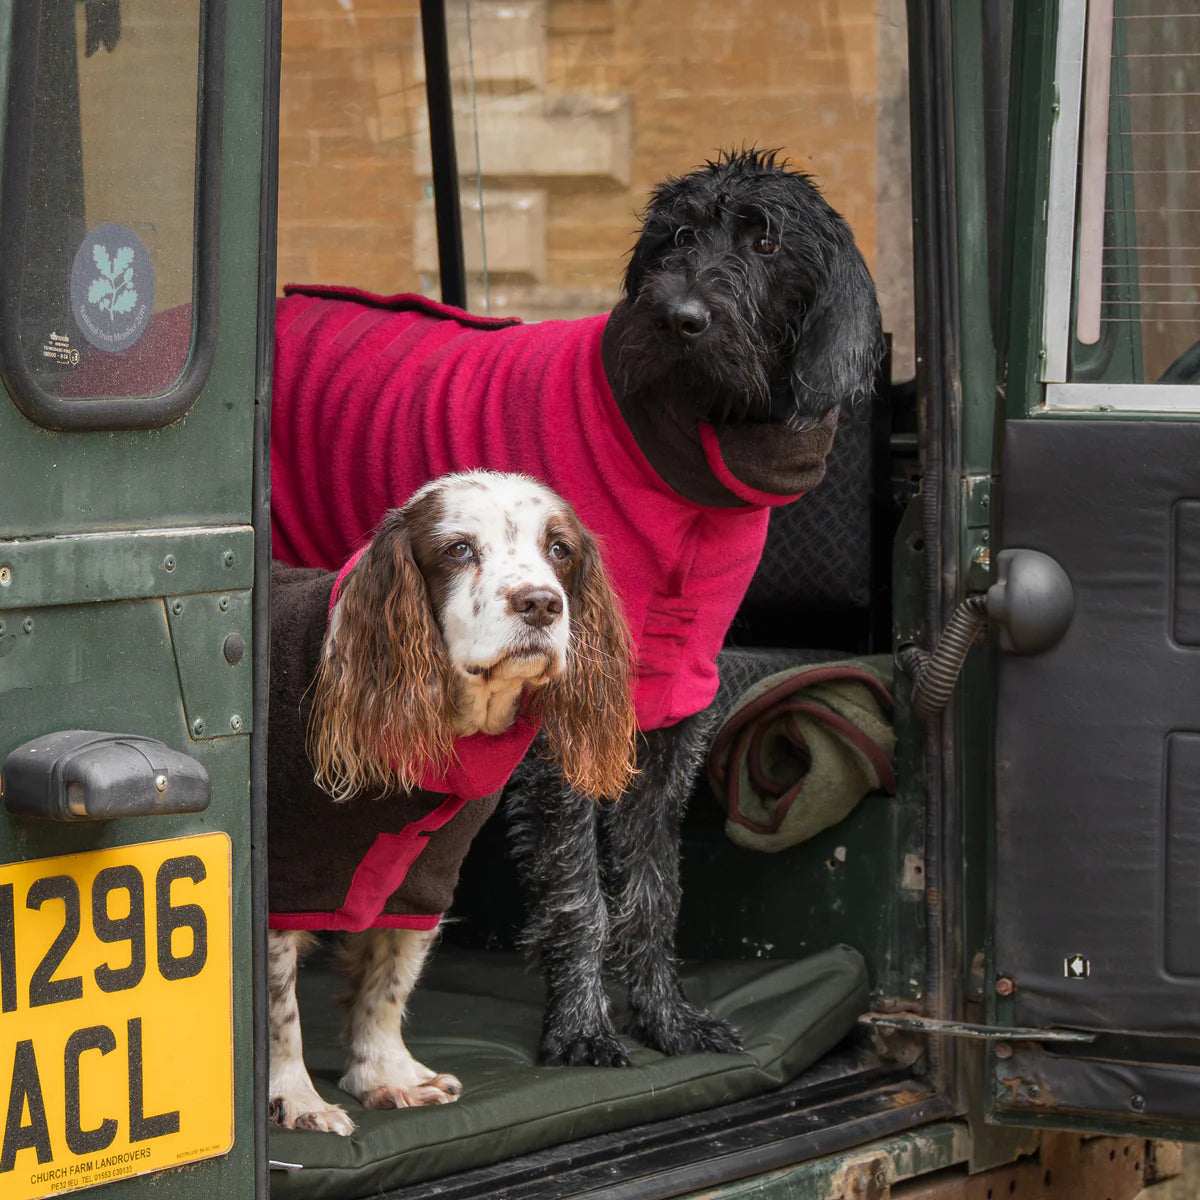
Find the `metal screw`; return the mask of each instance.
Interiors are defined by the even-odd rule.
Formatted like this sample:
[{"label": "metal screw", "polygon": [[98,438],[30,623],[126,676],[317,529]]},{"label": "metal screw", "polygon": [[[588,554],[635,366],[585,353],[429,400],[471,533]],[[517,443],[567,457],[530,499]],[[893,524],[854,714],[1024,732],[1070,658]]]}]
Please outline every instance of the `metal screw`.
[{"label": "metal screw", "polygon": [[1013,979],[1009,977],[1001,977],[996,980],[995,989],[997,994],[1003,996],[1010,996],[1016,991],[1016,985]]},{"label": "metal screw", "polygon": [[168,554],[165,558],[162,565],[165,571],[170,572],[174,570],[176,565],[176,560],[174,554]]},{"label": "metal screw", "polygon": [[31,634],[34,629],[34,622],[32,618],[28,617],[23,622],[22,628],[26,634]]},{"label": "metal screw", "polygon": [[231,729],[235,732],[239,732],[242,728],[243,722],[239,714],[234,714],[230,720]]},{"label": "metal screw", "polygon": [[12,579],[12,568],[6,565],[0,567],[0,586],[10,586]]},{"label": "metal screw", "polygon": [[167,777],[163,774],[160,774],[155,777],[154,783],[157,791],[161,793],[166,790],[168,783]]},{"label": "metal screw", "polygon": [[174,615],[181,615],[184,607],[182,601],[177,600],[172,603],[171,610]]},{"label": "metal screw", "polygon": [[225,550],[222,556],[223,565],[227,568],[231,568],[235,562],[235,556],[232,550]]},{"label": "metal screw", "polygon": [[192,732],[195,737],[202,737],[206,728],[204,720],[198,718],[192,722]]},{"label": "metal screw", "polygon": [[227,611],[229,606],[229,598],[224,596],[219,599],[218,604],[219,610],[223,612]]},{"label": "metal screw", "polygon": [[1130,1101],[1131,1107],[1136,1111],[1140,1112],[1144,1111],[1146,1104],[1146,1098],[1140,1094],[1132,1094]]},{"label": "metal screw", "polygon": [[1003,1060],[1008,1060],[1012,1058],[1014,1051],[1012,1045],[1006,1042],[999,1042],[994,1045],[994,1053],[997,1058]]}]

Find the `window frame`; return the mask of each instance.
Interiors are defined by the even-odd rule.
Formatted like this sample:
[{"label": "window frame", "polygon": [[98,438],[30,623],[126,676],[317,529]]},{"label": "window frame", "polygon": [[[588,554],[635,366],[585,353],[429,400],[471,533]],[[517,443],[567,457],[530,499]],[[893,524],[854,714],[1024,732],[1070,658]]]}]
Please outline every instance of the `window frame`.
[{"label": "window frame", "polygon": [[14,6],[4,135],[3,180],[0,204],[0,375],[16,407],[32,421],[49,429],[79,431],[158,429],[180,419],[191,407],[206,384],[216,351],[222,137],[225,0],[204,0],[199,33],[200,72],[197,123],[191,343],[183,371],[170,391],[149,397],[60,397],[44,389],[26,362],[19,330],[20,286],[23,277],[27,203],[33,138],[33,92],[37,70],[39,5],[35,3]]},{"label": "window frame", "polygon": [[1059,9],[1053,96],[1055,116],[1051,134],[1049,189],[1046,208],[1045,285],[1043,301],[1041,382],[1044,386],[1042,412],[1200,413],[1200,385],[1148,383],[1099,383],[1068,380],[1071,332],[1074,321],[1074,274],[1077,261],[1077,234],[1079,157],[1084,113],[1084,51],[1087,34],[1088,5],[1082,0],[1064,0]]}]

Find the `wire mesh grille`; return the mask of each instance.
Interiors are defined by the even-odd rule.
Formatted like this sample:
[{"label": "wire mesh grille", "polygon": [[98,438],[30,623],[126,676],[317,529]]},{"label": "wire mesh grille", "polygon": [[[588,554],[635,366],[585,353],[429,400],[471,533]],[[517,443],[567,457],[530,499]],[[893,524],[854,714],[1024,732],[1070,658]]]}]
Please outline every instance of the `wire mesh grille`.
[{"label": "wire mesh grille", "polygon": [[[1091,295],[1097,317],[1086,334],[1085,312],[1089,302],[1089,249],[1081,235],[1077,329],[1072,377],[1125,382],[1156,382],[1171,368],[1200,337],[1200,7],[1195,0],[1117,0],[1111,15],[1111,59],[1108,63],[1108,127],[1106,144],[1101,146],[1106,170],[1089,179],[1086,164],[1080,180],[1081,230],[1089,204],[1099,209],[1099,180],[1103,179],[1103,240]],[[1200,382],[1200,375],[1172,380],[1163,381]],[[1096,43],[1089,26],[1089,54]],[[1088,62],[1088,73],[1097,71],[1097,64]]]}]

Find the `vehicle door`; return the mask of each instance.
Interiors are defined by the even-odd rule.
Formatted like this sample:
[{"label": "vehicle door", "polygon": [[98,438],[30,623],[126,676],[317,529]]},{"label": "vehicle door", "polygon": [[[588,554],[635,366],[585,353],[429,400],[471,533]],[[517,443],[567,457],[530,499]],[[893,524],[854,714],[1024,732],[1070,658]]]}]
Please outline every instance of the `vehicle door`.
[{"label": "vehicle door", "polygon": [[1060,565],[1071,585],[1073,612],[1062,641],[1040,654],[999,654],[989,1014],[998,1024],[1045,1031],[1045,1037],[992,1044],[989,1054],[992,1113],[1000,1122],[1195,1134],[1200,1105],[1200,420],[1200,18],[1195,3],[1066,2],[1029,5],[1018,26],[1019,49],[1011,296],[1013,312],[994,548],[1039,550]]},{"label": "vehicle door", "polygon": [[261,860],[267,528],[265,458],[274,236],[271,138],[263,138],[277,35],[264,2],[100,0],[16,4],[0,1],[0,104],[3,141],[0,250],[0,793],[0,1198],[21,1200],[113,1181],[107,1196],[144,1195],[147,1171],[162,1196],[250,1196],[267,1181],[254,1079],[265,1072],[265,1054],[256,1055],[254,984],[261,968],[254,914],[263,908]]}]

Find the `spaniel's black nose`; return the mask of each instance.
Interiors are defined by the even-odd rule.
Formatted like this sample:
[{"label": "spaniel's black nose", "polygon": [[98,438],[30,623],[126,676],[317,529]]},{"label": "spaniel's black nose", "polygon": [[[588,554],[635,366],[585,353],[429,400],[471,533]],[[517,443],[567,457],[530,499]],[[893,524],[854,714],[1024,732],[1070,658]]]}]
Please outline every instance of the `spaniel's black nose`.
[{"label": "spaniel's black nose", "polygon": [[563,609],[562,595],[548,587],[531,586],[518,589],[511,593],[508,600],[509,611],[521,617],[526,623],[534,627],[541,628],[551,625],[561,616]]}]

